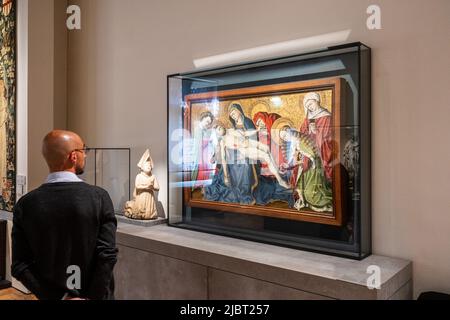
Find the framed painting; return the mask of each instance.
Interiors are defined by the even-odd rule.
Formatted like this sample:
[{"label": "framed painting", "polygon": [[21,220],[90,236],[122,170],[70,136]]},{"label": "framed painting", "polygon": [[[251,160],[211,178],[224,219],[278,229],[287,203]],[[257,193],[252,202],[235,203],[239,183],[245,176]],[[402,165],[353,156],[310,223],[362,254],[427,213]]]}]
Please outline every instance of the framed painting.
[{"label": "framed painting", "polygon": [[342,78],[336,77],[314,80],[274,84],[228,90],[196,93],[185,96],[183,127],[189,138],[189,147],[183,150],[183,201],[186,206],[252,215],[256,215],[340,226],[344,223],[343,192],[340,165],[340,143],[341,111],[344,96]]},{"label": "framed painting", "polygon": [[1,49],[0,54],[0,210],[12,211],[15,201],[16,158],[16,57],[16,0],[1,0],[0,23],[0,45]]}]

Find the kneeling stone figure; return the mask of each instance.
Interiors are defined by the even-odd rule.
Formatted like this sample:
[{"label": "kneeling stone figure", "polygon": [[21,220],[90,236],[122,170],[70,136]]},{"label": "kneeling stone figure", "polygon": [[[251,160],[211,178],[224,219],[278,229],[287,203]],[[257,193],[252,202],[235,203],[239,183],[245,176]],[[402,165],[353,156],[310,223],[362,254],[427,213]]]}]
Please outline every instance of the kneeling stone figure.
[{"label": "kneeling stone figure", "polygon": [[153,220],[158,218],[158,215],[156,205],[156,200],[154,195],[154,191],[159,191],[160,187],[156,177],[152,174],[153,162],[148,149],[147,149],[140,160],[137,166],[142,171],[136,176],[135,187],[133,194],[133,200],[126,202],[124,213],[126,217],[138,220]]}]

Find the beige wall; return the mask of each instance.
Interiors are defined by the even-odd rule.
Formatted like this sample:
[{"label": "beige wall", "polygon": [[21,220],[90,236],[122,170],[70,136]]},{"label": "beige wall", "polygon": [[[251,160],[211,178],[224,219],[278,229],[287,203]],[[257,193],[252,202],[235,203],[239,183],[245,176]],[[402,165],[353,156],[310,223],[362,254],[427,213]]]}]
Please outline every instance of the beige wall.
[{"label": "beige wall", "polygon": [[[231,0],[227,1],[197,0],[182,1],[176,0],[80,0],[71,2],[82,6],[82,30],[69,32],[68,71],[68,127],[81,133],[89,144],[101,147],[114,146],[133,147],[133,164],[145,147],[150,147],[156,166],[156,174],[161,182],[160,200],[166,205],[166,75],[193,69],[192,59],[312,35],[352,28],[349,41],[362,41],[373,48],[373,242],[374,253],[414,260],[414,285],[416,295],[425,290],[438,290],[450,293],[450,199],[449,194],[450,168],[446,165],[450,158],[448,119],[450,115],[450,109],[448,105],[450,40],[450,0],[381,0],[377,1],[359,0],[279,0]],[[373,3],[380,4],[382,11],[382,30],[370,31],[366,28],[366,7]]]},{"label": "beige wall", "polygon": [[67,76],[66,72],[67,42],[67,30],[65,26],[65,18],[66,0],[28,0],[28,7],[28,190],[34,189],[41,184],[47,175],[48,169],[41,155],[41,142],[44,135],[54,128],[66,129],[67,105],[66,98]]},{"label": "beige wall", "polygon": [[38,186],[43,174],[46,170],[45,164],[41,161],[39,138],[53,126],[53,45],[53,19],[49,19],[53,14],[53,5],[51,0],[37,1],[30,0],[29,3],[29,20],[28,39],[29,53],[28,60],[29,64],[28,77],[28,124],[29,122],[28,135],[29,142],[28,149],[28,153],[29,173],[28,178],[29,190]]},{"label": "beige wall", "polygon": [[53,85],[54,91],[53,97],[54,113],[54,129],[67,129],[67,59],[68,33],[66,27],[66,18],[67,0],[54,0],[54,11],[53,15],[54,27],[54,46],[53,50],[54,58],[53,66],[54,64],[53,77],[54,81]]}]

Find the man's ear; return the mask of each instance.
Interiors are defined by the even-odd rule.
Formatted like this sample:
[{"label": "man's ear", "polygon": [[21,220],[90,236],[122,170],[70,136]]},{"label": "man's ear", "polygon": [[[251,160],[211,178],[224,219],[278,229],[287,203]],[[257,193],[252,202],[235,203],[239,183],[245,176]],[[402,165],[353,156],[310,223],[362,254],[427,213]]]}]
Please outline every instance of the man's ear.
[{"label": "man's ear", "polygon": [[77,160],[77,153],[75,152],[71,152],[69,157],[70,161],[74,164],[76,164]]}]

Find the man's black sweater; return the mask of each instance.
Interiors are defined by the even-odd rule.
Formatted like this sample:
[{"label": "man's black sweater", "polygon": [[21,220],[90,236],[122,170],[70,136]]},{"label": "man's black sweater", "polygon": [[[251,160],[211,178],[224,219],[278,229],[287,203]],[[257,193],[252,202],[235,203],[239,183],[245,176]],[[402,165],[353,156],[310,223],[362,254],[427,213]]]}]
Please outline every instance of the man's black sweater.
[{"label": "man's black sweater", "polygon": [[[117,223],[111,199],[105,190],[82,182],[68,182],[64,183],[45,184],[21,198],[15,206],[14,211],[12,237],[12,275],[20,281],[34,294],[40,299],[60,299],[67,293],[76,296],[92,299],[114,299],[113,269],[117,259],[117,251],[115,241]],[[71,267],[79,268],[81,277],[81,288],[71,288],[76,282],[73,276],[77,273]]]}]

